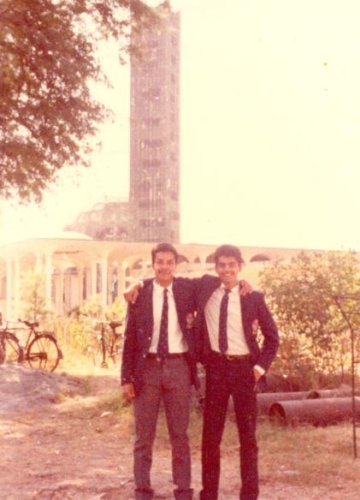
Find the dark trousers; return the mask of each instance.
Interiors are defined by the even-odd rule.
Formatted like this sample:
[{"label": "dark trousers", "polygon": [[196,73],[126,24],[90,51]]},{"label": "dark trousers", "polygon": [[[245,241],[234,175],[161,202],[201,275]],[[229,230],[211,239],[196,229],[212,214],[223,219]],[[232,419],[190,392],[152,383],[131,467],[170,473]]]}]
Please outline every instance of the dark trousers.
[{"label": "dark trousers", "polygon": [[163,400],[167,424],[172,451],[172,467],[173,479],[175,486],[174,495],[177,500],[190,500],[194,496],[191,487],[191,471],[190,450],[187,432],[189,423],[190,403],[190,372],[187,360],[183,357],[159,362],[155,359],[147,359],[143,376],[143,383],[139,394],[134,401],[135,425],[134,465],[135,493],[136,500],[150,500],[155,496],[150,481],[150,472],[152,461],[152,450],[156,432],[156,427],[161,400]]},{"label": "dark trousers", "polygon": [[259,491],[258,486],[258,478],[256,428],[257,407],[256,403],[255,382],[252,365],[249,359],[231,360],[219,356],[213,355],[206,369],[206,383],[204,417],[202,441],[202,481],[203,489],[200,495],[200,500],[217,500],[218,496],[220,473],[220,446],[224,428],[230,394],[233,399],[240,445],[240,473],[241,479],[240,500],[257,500]]}]

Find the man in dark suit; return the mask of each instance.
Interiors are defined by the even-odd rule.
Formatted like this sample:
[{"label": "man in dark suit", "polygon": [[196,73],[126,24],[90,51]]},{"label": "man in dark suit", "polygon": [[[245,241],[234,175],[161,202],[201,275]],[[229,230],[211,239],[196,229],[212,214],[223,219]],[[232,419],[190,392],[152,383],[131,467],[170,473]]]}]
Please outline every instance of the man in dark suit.
[{"label": "man in dark suit", "polygon": [[[230,245],[222,245],[215,251],[215,268],[219,279],[202,276],[197,293],[197,307],[196,326],[199,358],[206,368],[206,380],[202,445],[202,490],[200,494],[200,500],[218,500],[220,470],[220,446],[224,428],[229,397],[233,398],[236,420],[240,442],[240,463],[241,479],[240,500],[256,500],[259,494],[258,479],[256,428],[256,385],[262,381],[276,354],[279,343],[278,331],[262,295],[258,291],[245,295],[240,294],[238,277],[243,261],[241,253],[237,247]],[[259,329],[263,337],[262,347],[258,341]]]},{"label": "man in dark suit", "polygon": [[[215,251],[215,263],[218,276],[205,275],[196,279],[177,278],[176,283],[180,286],[188,286],[187,293],[196,299],[196,358],[202,362],[206,369],[206,384],[204,418],[202,445],[202,475],[203,489],[200,495],[201,500],[217,500],[220,474],[220,447],[225,421],[229,397],[233,397],[241,447],[240,451],[242,487],[240,493],[240,500],[256,500],[258,495],[257,449],[256,436],[256,386],[264,383],[265,375],[278,349],[279,339],[276,326],[260,292],[251,292],[251,288],[244,280],[238,281],[238,277],[243,261],[241,253],[237,247],[230,245],[223,245]],[[136,285],[125,293],[126,300],[136,302],[139,285]],[[225,289],[229,291],[226,309],[222,300]],[[261,348],[257,336],[259,329],[264,338]],[[227,315],[226,321],[221,313],[225,308]],[[219,332],[221,324],[221,347]],[[147,279],[144,286],[148,285]]]},{"label": "man in dark suit", "polygon": [[168,243],[161,243],[152,250],[152,263],[156,279],[147,280],[140,290],[136,303],[129,304],[123,352],[121,374],[121,382],[125,398],[133,401],[135,420],[134,471],[136,500],[150,500],[155,496],[150,481],[150,472],[152,460],[152,450],[161,400],[163,401],[172,451],[172,463],[173,481],[175,485],[174,495],[177,500],[189,500],[193,498],[193,491],[191,487],[191,470],[190,451],[187,432],[189,422],[191,385],[196,379],[196,355],[193,325],[195,305],[192,281],[180,280],[174,278],[178,255],[176,249]]}]

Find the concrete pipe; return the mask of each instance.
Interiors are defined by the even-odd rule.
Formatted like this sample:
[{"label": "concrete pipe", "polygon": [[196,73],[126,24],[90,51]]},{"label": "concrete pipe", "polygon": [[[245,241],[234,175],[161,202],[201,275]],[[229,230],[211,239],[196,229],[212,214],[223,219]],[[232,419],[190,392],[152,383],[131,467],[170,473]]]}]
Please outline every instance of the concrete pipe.
[{"label": "concrete pipe", "polygon": [[[269,410],[269,417],[273,420],[287,425],[291,424],[293,425],[302,422],[307,422],[316,425],[322,425],[329,424],[349,419],[353,416],[353,402],[351,397],[337,397],[339,398],[308,399],[297,401],[283,401],[272,404]],[[360,417],[360,398],[355,398],[355,412],[357,417]]]},{"label": "concrete pipe", "polygon": [[352,392],[352,388],[349,386],[343,386],[336,389],[332,389],[316,390],[310,391],[307,397],[309,399],[329,398],[334,397],[342,397],[351,396]]},{"label": "concrete pipe", "polygon": [[257,399],[258,415],[268,415],[269,410],[272,404],[276,402],[287,400],[301,400],[307,398],[308,394],[307,392],[286,392],[280,393],[260,393],[257,395]]}]

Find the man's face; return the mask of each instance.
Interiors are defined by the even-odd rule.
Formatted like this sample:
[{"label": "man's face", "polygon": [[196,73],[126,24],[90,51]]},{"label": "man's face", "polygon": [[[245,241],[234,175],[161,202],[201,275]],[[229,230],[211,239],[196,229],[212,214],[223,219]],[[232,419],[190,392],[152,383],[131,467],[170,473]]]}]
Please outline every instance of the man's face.
[{"label": "man's face", "polygon": [[173,280],[173,276],[176,269],[176,262],[174,254],[171,252],[157,252],[154,259],[153,266],[157,283],[164,287],[165,287],[171,284]]},{"label": "man's face", "polygon": [[237,262],[237,261],[234,257],[220,256],[217,263],[215,269],[221,281],[225,287],[230,288],[234,287],[238,282],[238,274],[241,270],[241,264]]}]

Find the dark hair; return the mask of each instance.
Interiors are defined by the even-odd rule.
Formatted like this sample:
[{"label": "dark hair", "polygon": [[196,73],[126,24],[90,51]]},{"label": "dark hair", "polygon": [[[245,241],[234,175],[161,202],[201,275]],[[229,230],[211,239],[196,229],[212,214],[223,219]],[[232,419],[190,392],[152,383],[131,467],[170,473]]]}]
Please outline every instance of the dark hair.
[{"label": "dark hair", "polygon": [[156,256],[157,253],[162,252],[171,252],[174,256],[176,264],[178,261],[178,253],[174,246],[173,245],[169,243],[164,242],[158,244],[151,250],[152,262],[153,263],[154,263]]},{"label": "dark hair", "polygon": [[245,263],[244,262],[241,252],[238,247],[231,245],[225,244],[218,247],[215,252],[214,255],[215,264],[217,264],[219,260],[220,257],[234,257],[239,264]]}]

